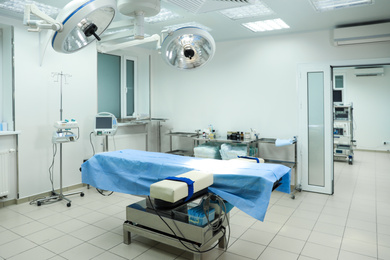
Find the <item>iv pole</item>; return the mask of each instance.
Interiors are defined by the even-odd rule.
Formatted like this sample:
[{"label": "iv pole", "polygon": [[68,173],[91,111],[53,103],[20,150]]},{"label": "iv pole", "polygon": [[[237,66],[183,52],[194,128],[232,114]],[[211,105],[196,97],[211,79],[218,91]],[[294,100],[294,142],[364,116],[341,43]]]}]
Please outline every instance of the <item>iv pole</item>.
[{"label": "iv pole", "polygon": [[[62,163],[63,163],[62,158],[63,160],[62,151],[62,142],[60,142],[60,189],[59,193],[55,192],[53,188],[51,196],[41,199],[37,200],[37,206],[41,206],[43,202],[44,203],[53,203],[58,202],[62,200],[66,200],[68,203],[67,202],[67,207],[71,207],[71,200],[65,197],[68,196],[78,194],[82,197],[84,196],[84,192],[75,192],[67,194],[63,194],[63,176],[62,172],[63,168]],[[63,119],[63,109],[62,98],[63,78],[64,78],[66,82],[66,77],[71,77],[71,75],[67,74],[63,74],[63,72],[59,72],[61,73],[52,73],[53,77],[57,76],[57,81],[59,76],[60,80],[60,120],[62,123]],[[62,129],[57,130],[61,132],[62,132]],[[77,137],[76,141],[79,138]]]}]

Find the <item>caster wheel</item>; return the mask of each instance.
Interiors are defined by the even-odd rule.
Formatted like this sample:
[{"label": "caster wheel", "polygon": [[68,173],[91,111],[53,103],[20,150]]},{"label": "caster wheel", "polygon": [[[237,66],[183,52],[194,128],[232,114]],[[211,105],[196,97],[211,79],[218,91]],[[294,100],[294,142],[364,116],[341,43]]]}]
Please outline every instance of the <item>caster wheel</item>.
[{"label": "caster wheel", "polygon": [[81,197],[84,197],[85,194],[82,192],[80,194]]},{"label": "caster wheel", "polygon": [[43,204],[41,202],[37,202],[37,206],[41,206]]},{"label": "caster wheel", "polygon": [[67,207],[71,207],[71,203],[67,203]]},{"label": "caster wheel", "polygon": [[295,199],[295,195],[293,195],[292,194],[291,199]]}]

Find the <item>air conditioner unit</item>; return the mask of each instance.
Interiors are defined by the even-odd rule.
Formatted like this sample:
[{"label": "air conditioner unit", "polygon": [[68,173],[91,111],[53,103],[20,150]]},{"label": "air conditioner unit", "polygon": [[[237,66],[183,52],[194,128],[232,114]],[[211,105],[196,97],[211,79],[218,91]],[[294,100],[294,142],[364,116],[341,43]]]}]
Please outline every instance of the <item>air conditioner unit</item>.
[{"label": "air conditioner unit", "polygon": [[354,73],[356,77],[374,76],[383,76],[384,74],[384,68],[382,67],[378,67],[374,68],[358,68],[354,70]]},{"label": "air conditioner unit", "polygon": [[358,44],[369,43],[390,41],[390,22],[385,23],[375,24],[368,25],[356,26],[351,27],[339,28],[334,29],[334,43],[336,46]]}]

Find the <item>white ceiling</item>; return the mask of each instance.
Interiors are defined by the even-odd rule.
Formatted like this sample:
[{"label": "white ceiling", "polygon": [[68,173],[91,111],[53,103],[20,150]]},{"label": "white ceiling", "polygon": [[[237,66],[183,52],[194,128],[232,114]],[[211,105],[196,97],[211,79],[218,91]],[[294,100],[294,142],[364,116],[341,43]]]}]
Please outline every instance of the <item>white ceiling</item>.
[{"label": "white ceiling", "polygon": [[[223,41],[282,34],[304,32],[329,29],[345,25],[368,23],[379,21],[390,21],[390,0],[375,0],[374,4],[368,6],[347,8],[324,12],[316,12],[308,0],[263,0],[261,1],[274,11],[274,14],[270,15],[252,18],[247,18],[233,21],[220,13],[218,11],[200,14],[194,14],[183,9],[171,3],[161,0],[161,6],[170,9],[183,17],[171,21],[152,24],[145,23],[145,33],[151,35],[160,32],[165,26],[190,22],[198,22],[212,29],[211,33],[216,41]],[[266,32],[255,33],[242,26],[241,23],[245,22],[261,20],[275,19],[276,18],[281,18],[291,27],[288,29]],[[34,0],[36,1],[61,8],[66,5],[69,1],[63,0]],[[17,17],[22,23],[22,14],[17,14],[0,9],[0,15]],[[114,20],[130,19],[131,18],[118,14]],[[7,0],[0,0],[1,3]]]}]

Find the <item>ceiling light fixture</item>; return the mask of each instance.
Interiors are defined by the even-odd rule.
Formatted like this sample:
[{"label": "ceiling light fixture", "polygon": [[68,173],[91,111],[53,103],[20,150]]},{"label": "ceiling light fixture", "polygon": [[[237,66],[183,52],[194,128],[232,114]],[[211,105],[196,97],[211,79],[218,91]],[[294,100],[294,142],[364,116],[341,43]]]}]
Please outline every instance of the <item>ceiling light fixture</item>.
[{"label": "ceiling light fixture", "polygon": [[46,14],[52,17],[56,17],[59,13],[59,9],[55,7],[37,2],[36,1],[26,0],[8,0],[1,3],[0,4],[0,8],[13,12],[23,14],[26,4],[33,4]]},{"label": "ceiling light fixture", "polygon": [[200,28],[194,27],[184,27],[167,33],[169,34],[165,37],[161,47],[161,51],[163,58],[169,65],[178,69],[185,70],[195,69],[202,66],[212,59],[215,51],[215,42],[212,36],[206,31]]},{"label": "ceiling light fixture", "polygon": [[[114,18],[116,1],[114,0],[74,0],[67,4],[60,12],[55,20],[40,10],[34,5],[25,5],[24,24],[30,27],[29,31],[34,31],[38,32],[44,29],[50,29],[54,30],[51,42],[54,50],[63,53],[73,53],[83,48],[95,40],[95,39],[100,40],[100,36],[107,28]],[[31,13],[32,14],[43,20],[31,20],[30,17]]]},{"label": "ceiling light fixture", "polygon": [[160,11],[157,15],[151,17],[147,17],[145,18],[145,22],[150,23],[155,23],[168,21],[182,17],[179,14],[175,13],[168,9],[162,7]]},{"label": "ceiling light fixture", "polygon": [[199,28],[206,31],[211,31],[211,28],[208,27],[202,24],[195,22],[189,22],[185,23],[179,24],[167,26],[164,27],[163,31],[174,31],[181,28],[188,27],[194,27]]},{"label": "ceiling light fixture", "polygon": [[310,0],[315,10],[320,12],[325,11],[335,10],[337,9],[353,7],[369,5],[374,4],[374,0]]},{"label": "ceiling light fixture", "polygon": [[257,0],[253,5],[247,6],[228,9],[220,11],[220,13],[224,15],[233,20],[235,20],[252,17],[262,16],[274,14],[274,11],[270,9],[267,5],[262,2]]},{"label": "ceiling light fixture", "polygon": [[245,23],[241,24],[254,32],[259,32],[270,31],[275,30],[286,29],[290,28],[283,20],[278,18],[278,19],[267,20],[263,21],[259,21],[253,22]]}]

